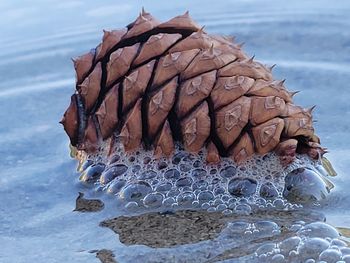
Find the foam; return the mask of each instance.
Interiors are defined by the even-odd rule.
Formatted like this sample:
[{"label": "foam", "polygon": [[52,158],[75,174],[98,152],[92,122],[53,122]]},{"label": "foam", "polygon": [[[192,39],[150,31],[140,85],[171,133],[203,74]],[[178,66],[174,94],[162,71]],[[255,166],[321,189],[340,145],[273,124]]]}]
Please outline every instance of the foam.
[{"label": "foam", "polygon": [[254,256],[260,262],[306,262],[310,263],[315,262],[349,262],[350,255],[350,251],[345,242],[339,239],[340,236],[336,229],[326,223],[320,222],[315,222],[308,224],[302,223],[292,225],[289,230],[296,233],[291,237],[287,238],[279,242],[275,242],[267,243],[261,246],[255,251]]},{"label": "foam", "polygon": [[[110,150],[106,145],[102,145],[99,152],[94,155],[87,155],[83,152],[78,152],[77,157],[80,162],[79,169],[82,173],[81,181],[92,183],[96,187],[116,196],[126,209],[133,210],[143,208],[164,208],[168,209],[189,208],[199,208],[211,211],[221,211],[226,214],[234,212],[240,214],[250,214],[255,208],[291,208],[299,206],[290,203],[282,197],[286,175],[297,168],[306,167],[314,167],[319,164],[305,155],[298,155],[295,161],[287,167],[282,167],[277,156],[273,152],[263,156],[254,156],[239,167],[229,158],[223,158],[219,164],[211,165],[206,163],[205,159],[206,153],[205,148],[197,154],[191,154],[187,152],[177,143],[173,157],[169,159],[163,158],[155,159],[152,151],[140,150],[130,154],[125,154],[121,143],[115,142],[111,157],[107,154]],[[117,172],[110,172],[113,168]],[[111,180],[115,174],[119,175]]]}]

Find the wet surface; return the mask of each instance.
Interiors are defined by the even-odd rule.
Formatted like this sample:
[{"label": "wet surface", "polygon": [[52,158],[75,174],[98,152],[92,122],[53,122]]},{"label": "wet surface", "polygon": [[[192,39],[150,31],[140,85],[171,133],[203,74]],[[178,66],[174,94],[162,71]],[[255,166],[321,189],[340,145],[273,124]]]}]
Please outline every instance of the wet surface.
[{"label": "wet surface", "polygon": [[[189,9],[193,17],[211,33],[235,35],[238,42],[245,42],[245,49],[248,54],[255,54],[257,60],[270,65],[275,64],[274,75],[280,79],[287,78],[286,85],[290,90],[302,90],[295,98],[297,104],[308,106],[315,104],[316,131],[330,151],[327,155],[339,174],[332,180],[335,186],[327,200],[313,209],[325,215],[327,223],[336,227],[343,236],[323,238],[320,242],[297,231],[308,223],[308,208],[291,219],[275,212],[266,216],[250,215],[240,218],[244,232],[264,219],[270,222],[266,231],[259,231],[259,235],[244,235],[240,232],[227,238],[231,226],[236,231],[239,225],[220,224],[219,213],[202,216],[207,223],[203,228],[216,226],[211,236],[202,230],[187,239],[181,234],[176,239],[176,226],[169,227],[173,242],[180,242],[177,246],[158,248],[147,246],[148,235],[140,237],[134,231],[129,240],[123,239],[108,228],[99,226],[100,222],[114,218],[132,230],[129,222],[139,222],[142,227],[134,229],[145,231],[151,223],[148,219],[156,214],[135,216],[117,206],[113,197],[104,193],[92,191],[86,186],[79,183],[76,162],[69,158],[68,140],[58,123],[74,88],[74,72],[70,58],[84,53],[100,41],[103,28],[109,29],[120,28],[133,20],[141,9],[141,3],[136,2],[106,1],[102,4],[95,1],[78,1],[37,0],[30,3],[16,1],[1,1],[0,73],[1,77],[0,90],[0,154],[1,160],[0,194],[2,201],[0,207],[0,262],[149,262],[254,262],[257,256],[272,262],[285,262],[294,256],[293,247],[285,256],[282,241],[287,239],[282,225],[294,226],[288,233],[303,240],[296,251],[312,257],[325,259],[329,254],[347,261],[349,251],[338,243],[338,251],[329,251],[338,238],[345,242],[349,242],[350,211],[348,190],[349,184],[350,106],[349,101],[350,63],[349,2],[345,1],[330,2],[326,1],[225,1],[207,1],[175,2],[163,4],[152,1],[143,1],[142,5],[159,19],[166,20]],[[105,205],[105,209],[91,213],[72,212],[75,208],[78,192],[84,192],[86,199],[101,200]],[[328,251],[310,252],[313,243]],[[185,215],[184,220],[191,220],[198,215]],[[97,259],[92,250],[101,251]],[[165,241],[158,235],[159,244]],[[129,221],[124,216],[134,216]],[[322,218],[312,218],[311,222]],[[258,250],[261,245],[267,246]]]},{"label": "wet surface", "polygon": [[103,221],[100,225],[109,228],[119,235],[120,241],[127,245],[146,245],[155,248],[169,247],[174,246],[188,244],[193,244],[201,241],[210,240],[217,238],[224,228],[230,223],[243,221],[244,223],[252,221],[267,220],[273,220],[283,228],[284,232],[288,232],[290,222],[302,218],[308,222],[324,220],[324,216],[313,211],[307,214],[302,211],[285,212],[281,211],[260,211],[255,213],[253,217],[251,215],[245,216],[232,214],[226,216],[219,212],[209,213],[205,211],[197,211],[187,210],[185,211],[159,213],[148,213],[138,216],[124,217],[120,217]]}]

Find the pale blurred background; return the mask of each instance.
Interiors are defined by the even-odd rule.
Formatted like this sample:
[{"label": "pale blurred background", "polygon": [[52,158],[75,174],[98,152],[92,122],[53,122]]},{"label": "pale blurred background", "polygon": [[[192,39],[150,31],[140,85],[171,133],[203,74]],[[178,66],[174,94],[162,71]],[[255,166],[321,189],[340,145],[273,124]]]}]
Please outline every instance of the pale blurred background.
[{"label": "pale blurred background", "polygon": [[125,26],[137,16],[142,7],[163,21],[189,10],[192,17],[209,32],[236,36],[237,42],[244,42],[247,53],[255,56],[257,60],[270,65],[277,63],[274,73],[277,79],[287,79],[286,84],[290,90],[302,90],[295,98],[297,103],[306,106],[318,105],[315,111],[317,133],[321,137],[323,145],[330,149],[329,157],[340,174],[335,180],[337,187],[324,209],[329,220],[339,225],[350,226],[348,187],[350,186],[350,101],[350,1],[301,0],[297,1],[251,0],[211,1],[207,0],[189,1],[130,1],[108,0],[104,1],[14,0],[1,0],[0,5],[0,169],[0,262],[88,262],[95,262],[94,256],[77,252],[88,239],[92,242],[85,249],[108,246],[113,238],[111,233],[96,228],[95,215],[71,216],[77,189],[74,172],[75,162],[68,157],[68,139],[58,123],[74,90],[74,72],[70,58],[84,53],[98,44],[102,36],[102,29],[112,29]]}]

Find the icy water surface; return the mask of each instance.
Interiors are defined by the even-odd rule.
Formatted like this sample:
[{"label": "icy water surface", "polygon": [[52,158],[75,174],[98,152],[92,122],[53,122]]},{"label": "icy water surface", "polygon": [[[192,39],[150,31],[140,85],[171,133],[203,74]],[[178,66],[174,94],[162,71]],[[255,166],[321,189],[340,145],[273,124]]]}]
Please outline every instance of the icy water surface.
[{"label": "icy water surface", "polygon": [[[346,1],[259,1],[255,0],[237,1],[179,1],[175,2],[145,1],[77,1],[38,0],[33,1],[0,1],[0,77],[0,160],[1,175],[0,180],[0,262],[232,262],[303,262],[321,261],[336,262],[342,258],[347,262],[349,236],[346,228],[350,227],[350,199],[349,195],[350,127],[350,30],[350,3]],[[134,19],[143,6],[162,21],[188,10],[199,24],[205,25],[208,32],[235,35],[238,41],[246,43],[245,48],[248,54],[255,54],[257,60],[269,64],[277,64],[274,73],[277,79],[287,78],[286,84],[289,89],[303,91],[295,97],[296,103],[306,106],[316,105],[316,131],[330,152],[327,156],[332,162],[339,175],[333,181],[336,186],[326,201],[310,208],[301,208],[288,212],[272,209],[263,212],[223,215],[217,212],[185,211],[174,213],[141,213],[126,211],[117,206],[114,198],[104,193],[92,191],[78,182],[77,163],[69,157],[68,140],[58,122],[70,99],[74,86],[74,72],[70,58],[85,52],[99,43],[103,28],[112,29],[124,26]],[[79,200],[79,208],[91,209],[96,212],[84,213],[74,211],[79,191],[87,194]],[[83,198],[94,199],[92,204]]]}]

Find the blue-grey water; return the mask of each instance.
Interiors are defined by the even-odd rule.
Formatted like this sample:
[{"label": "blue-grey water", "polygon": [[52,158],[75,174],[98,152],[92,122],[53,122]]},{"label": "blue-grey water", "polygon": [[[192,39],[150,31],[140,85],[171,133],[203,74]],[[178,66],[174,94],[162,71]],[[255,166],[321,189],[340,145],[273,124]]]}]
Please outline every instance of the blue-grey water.
[{"label": "blue-grey water", "polygon": [[[291,90],[302,90],[295,98],[295,103],[307,106],[317,105],[315,112],[317,134],[330,152],[327,156],[331,161],[339,174],[333,181],[336,186],[327,200],[318,210],[326,215],[327,222],[336,227],[350,227],[350,133],[350,1],[303,0],[297,1],[258,0],[192,1],[111,1],[73,0],[69,1],[47,0],[24,1],[20,0],[1,0],[0,5],[0,190],[0,262],[100,262],[90,250],[107,248],[113,251],[118,261],[147,262],[147,255],[158,252],[142,245],[128,246],[121,243],[111,230],[97,226],[100,220],[118,215],[118,211],[111,202],[106,204],[106,208],[100,213],[73,213],[77,192],[83,187],[77,182],[76,161],[69,158],[68,139],[58,122],[69,102],[74,89],[74,71],[70,58],[82,54],[98,44],[102,36],[102,29],[111,29],[123,27],[135,18],[143,6],[155,16],[164,21],[187,10],[199,24],[206,25],[206,32],[235,35],[238,42],[245,42],[245,50],[259,61],[272,65],[277,64],[274,73],[277,79],[287,78],[286,85]],[[177,250],[167,250],[167,254],[185,253],[193,248],[180,246]]]}]

